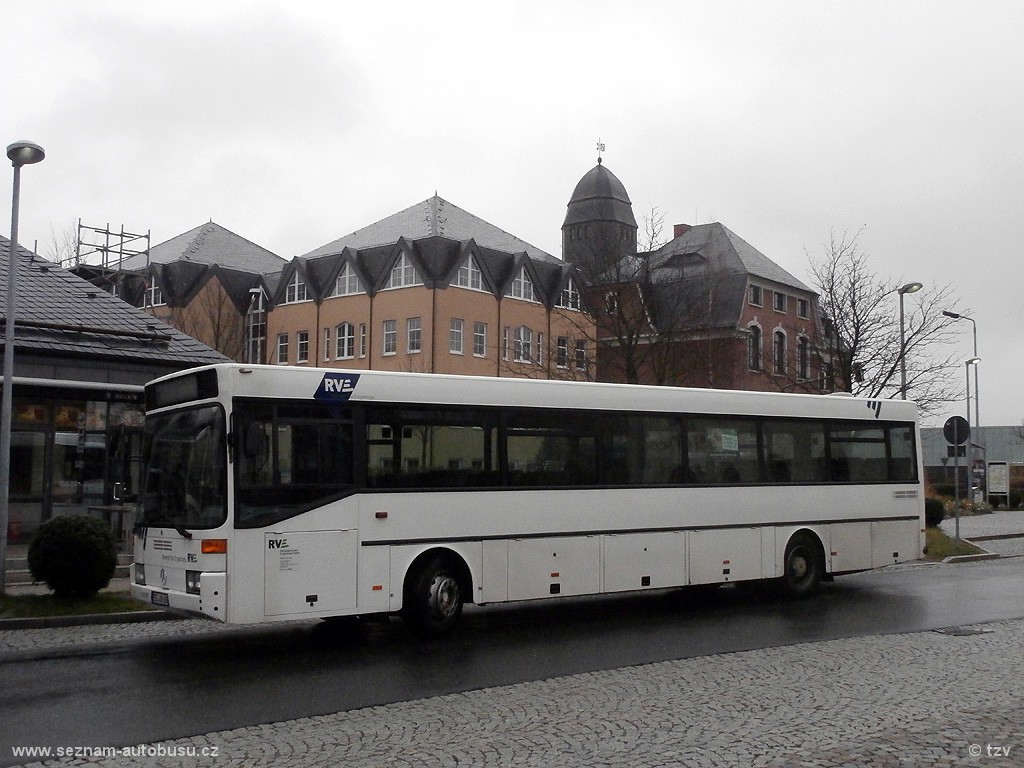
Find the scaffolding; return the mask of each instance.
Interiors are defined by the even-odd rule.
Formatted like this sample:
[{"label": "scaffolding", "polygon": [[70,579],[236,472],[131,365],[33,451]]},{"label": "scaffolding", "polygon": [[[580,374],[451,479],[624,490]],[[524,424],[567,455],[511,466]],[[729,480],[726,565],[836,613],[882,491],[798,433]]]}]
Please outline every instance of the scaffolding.
[{"label": "scaffolding", "polygon": [[[149,267],[150,243],[150,230],[144,234],[127,232],[122,225],[119,231],[111,230],[109,223],[103,228],[84,225],[79,218],[75,254],[60,261],[60,266],[73,271],[99,288],[120,298],[124,273],[123,266],[126,261],[135,257],[145,256],[145,267]],[[141,263],[135,269],[143,267]]]}]

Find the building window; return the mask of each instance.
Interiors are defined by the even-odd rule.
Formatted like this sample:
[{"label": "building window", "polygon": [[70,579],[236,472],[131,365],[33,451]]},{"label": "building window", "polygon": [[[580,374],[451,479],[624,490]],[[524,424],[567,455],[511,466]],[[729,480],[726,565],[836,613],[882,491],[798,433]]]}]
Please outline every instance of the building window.
[{"label": "building window", "polygon": [[777,312],[787,312],[787,295],[777,291],[774,294],[774,310]]},{"label": "building window", "polygon": [[507,361],[509,359],[510,345],[510,328],[506,326],[503,328],[502,339],[502,358]]},{"label": "building window", "polygon": [[324,361],[329,361],[331,352],[331,329],[329,327],[323,329],[323,337]]},{"label": "building window", "polygon": [[422,337],[421,330],[421,319],[417,317],[407,319],[407,349],[408,353],[417,353],[421,352],[421,341]]},{"label": "building window", "polygon": [[800,298],[802,299],[798,299],[798,317],[806,319],[809,317],[809,300]]},{"label": "building window", "polygon": [[533,284],[527,274],[524,266],[520,270],[512,282],[506,295],[516,298],[528,301],[535,301]]},{"label": "building window", "polygon": [[577,340],[575,347],[575,366],[578,371],[586,372],[587,366],[587,355],[586,340]]},{"label": "building window", "polygon": [[457,286],[464,287],[476,290],[483,290],[482,273],[472,256],[468,255],[466,260],[459,268],[455,283]]},{"label": "building window", "polygon": [[616,293],[612,292],[607,292],[605,295],[605,308],[606,314],[612,316],[617,314],[619,305],[618,304],[618,297]]},{"label": "building window", "polygon": [[162,290],[158,283],[155,274],[150,279],[150,283],[146,289],[144,299],[144,307],[164,306],[166,303],[162,294]]},{"label": "building window", "polygon": [[756,306],[763,306],[763,292],[761,287],[757,285],[750,285],[749,290],[749,304]]},{"label": "building window", "polygon": [[763,341],[762,329],[756,325],[752,325],[747,329],[749,330],[748,343],[748,368],[753,371],[758,371],[762,370]]},{"label": "building window", "polygon": [[337,325],[336,344],[336,359],[352,359],[354,356],[354,325],[346,322]]},{"label": "building window", "polygon": [[387,288],[399,288],[409,286],[420,285],[421,283],[414,266],[406,254],[403,253],[392,268]]},{"label": "building window", "polygon": [[557,306],[568,309],[576,310],[580,310],[580,295],[571,277],[569,278],[565,286],[561,292]]},{"label": "building window", "polygon": [[450,323],[449,342],[450,353],[455,354],[463,354],[463,319],[453,318]]},{"label": "building window", "polygon": [[289,346],[289,335],[285,333],[283,334],[279,334],[277,338],[277,364],[288,364]]},{"label": "building window", "polygon": [[336,280],[333,296],[339,296],[350,295],[362,292],[362,287],[358,276],[350,263],[346,262],[343,267]]},{"label": "building window", "polygon": [[309,352],[309,331],[299,331],[297,334],[297,363],[303,363],[308,362]]},{"label": "building window", "polygon": [[543,365],[544,361],[544,333],[537,333],[536,350],[536,361],[538,365]]},{"label": "building window", "polygon": [[568,368],[569,360],[569,341],[567,337],[563,336],[558,336],[556,343],[556,364],[558,368]]},{"label": "building window", "polygon": [[518,326],[515,330],[515,361],[520,362],[532,362],[532,330],[525,326]]},{"label": "building window", "polygon": [[383,355],[394,355],[397,351],[397,320],[387,320],[383,322]]},{"label": "building window", "polygon": [[306,284],[302,281],[298,271],[296,270],[286,289],[285,304],[307,301],[308,299]]},{"label": "building window", "polygon": [[252,289],[249,307],[246,316],[246,363],[257,364],[264,362],[266,344],[267,326],[265,295],[261,288]]},{"label": "building window", "polygon": [[773,367],[775,375],[784,375],[786,372],[786,336],[783,331],[779,330],[774,332],[773,337]]},{"label": "building window", "polygon": [[476,357],[485,357],[487,345],[487,324],[482,322],[474,322],[474,329],[473,352]]},{"label": "building window", "polygon": [[359,358],[365,358],[367,354],[367,325],[363,322],[359,327]]},{"label": "building window", "polygon": [[805,335],[798,338],[798,375],[801,380],[810,380],[810,345],[809,340]]}]

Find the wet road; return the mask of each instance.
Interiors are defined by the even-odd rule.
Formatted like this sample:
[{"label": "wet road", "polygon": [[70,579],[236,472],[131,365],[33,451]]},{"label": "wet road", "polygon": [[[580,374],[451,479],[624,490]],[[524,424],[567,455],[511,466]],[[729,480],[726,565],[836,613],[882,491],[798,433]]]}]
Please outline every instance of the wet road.
[{"label": "wet road", "polygon": [[[128,745],[505,684],[672,659],[846,637],[914,631],[1024,617],[1024,557],[951,566],[908,566],[839,579],[812,599],[790,603],[760,591],[718,590],[710,595],[679,593],[549,602],[468,610],[458,636],[442,643],[419,644],[398,621],[363,625],[303,624],[114,643],[0,657],[0,743],[39,745]],[[0,764],[11,764],[10,751],[4,750]]]}]

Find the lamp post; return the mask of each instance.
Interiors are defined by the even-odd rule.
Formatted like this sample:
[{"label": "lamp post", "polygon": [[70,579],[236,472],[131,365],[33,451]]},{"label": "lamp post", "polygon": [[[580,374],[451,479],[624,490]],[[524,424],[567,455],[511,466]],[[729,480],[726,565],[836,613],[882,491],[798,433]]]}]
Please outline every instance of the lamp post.
[{"label": "lamp post", "polygon": [[965,362],[966,374],[966,403],[968,431],[967,452],[967,477],[966,488],[969,495],[969,501],[974,502],[973,469],[974,456],[973,445],[973,437],[970,432],[971,422],[970,393],[970,370],[973,365],[977,374],[977,366],[980,361],[979,357],[973,357]]},{"label": "lamp post", "polygon": [[13,373],[14,351],[19,209],[20,199],[20,172],[22,166],[40,162],[45,156],[44,150],[37,144],[26,141],[19,141],[8,145],[6,152],[14,167],[8,271],[8,278],[4,341],[2,410],[0,414],[0,595],[6,591],[6,576],[7,534],[9,519],[11,430],[13,403]]},{"label": "lamp post", "polygon": [[[950,311],[943,311],[943,315],[955,320],[966,320],[971,322],[973,327],[973,351],[974,359],[980,361],[978,354],[977,331],[977,325],[974,319],[968,316]],[[978,384],[978,369],[975,364],[974,373],[974,388],[975,410],[975,426],[980,429],[979,385]]]},{"label": "lamp post", "polygon": [[899,295],[900,317],[900,355],[901,377],[901,399],[906,400],[906,391],[907,387],[905,358],[906,352],[904,302],[904,295],[908,293],[914,293],[920,290],[924,285],[919,282],[910,282],[897,289]]}]

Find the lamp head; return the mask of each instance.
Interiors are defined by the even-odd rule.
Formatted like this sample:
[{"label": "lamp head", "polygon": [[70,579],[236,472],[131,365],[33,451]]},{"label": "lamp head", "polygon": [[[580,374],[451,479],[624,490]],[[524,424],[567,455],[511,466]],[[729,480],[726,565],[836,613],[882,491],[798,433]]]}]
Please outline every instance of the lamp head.
[{"label": "lamp head", "polygon": [[6,152],[8,158],[11,160],[14,167],[37,163],[44,159],[45,153],[42,147],[32,142],[26,141],[19,141],[8,145]]},{"label": "lamp head", "polygon": [[954,319],[959,319],[962,317],[960,314],[950,311],[943,311],[942,314],[947,317]]},{"label": "lamp head", "polygon": [[976,365],[981,361],[981,357],[972,357],[965,362],[965,365],[969,367],[969,366]]},{"label": "lamp head", "polygon": [[909,293],[914,293],[920,290],[923,286],[923,284],[919,282],[911,282],[904,285],[898,289],[898,294],[903,295]]}]

